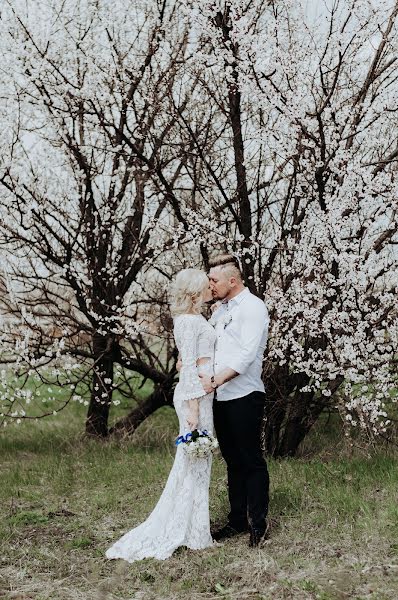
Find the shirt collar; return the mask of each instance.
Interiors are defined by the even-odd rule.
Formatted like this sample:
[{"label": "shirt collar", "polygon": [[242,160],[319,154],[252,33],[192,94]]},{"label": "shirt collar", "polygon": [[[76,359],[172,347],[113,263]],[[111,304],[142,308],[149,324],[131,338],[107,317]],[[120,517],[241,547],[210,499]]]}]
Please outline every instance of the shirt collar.
[{"label": "shirt collar", "polygon": [[240,293],[227,302],[231,307],[232,302],[233,303],[236,303],[238,306],[244,298],[245,298],[248,293],[250,293],[248,288],[245,287]]}]

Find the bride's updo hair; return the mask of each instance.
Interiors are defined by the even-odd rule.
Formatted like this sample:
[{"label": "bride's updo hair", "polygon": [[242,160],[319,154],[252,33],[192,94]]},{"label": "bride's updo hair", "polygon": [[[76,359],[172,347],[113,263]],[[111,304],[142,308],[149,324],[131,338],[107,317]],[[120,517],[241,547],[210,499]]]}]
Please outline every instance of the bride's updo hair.
[{"label": "bride's updo hair", "polygon": [[171,300],[170,309],[173,317],[182,314],[200,314],[204,299],[204,295],[209,285],[209,281],[207,275],[201,270],[192,268],[188,268],[180,271],[177,275],[171,287]]}]

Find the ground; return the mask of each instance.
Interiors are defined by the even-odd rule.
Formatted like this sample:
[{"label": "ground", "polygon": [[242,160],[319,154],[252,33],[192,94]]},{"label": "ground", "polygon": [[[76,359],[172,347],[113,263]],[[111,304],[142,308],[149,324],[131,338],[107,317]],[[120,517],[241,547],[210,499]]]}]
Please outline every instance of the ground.
[{"label": "ground", "polygon": [[[197,553],[182,548],[166,561],[146,560],[130,565],[122,561],[109,561],[104,558],[106,548],[124,532],[145,519],[157,501],[173,461],[176,420],[172,409],[162,409],[144,424],[132,439],[122,442],[100,442],[82,438],[83,407],[75,407],[45,422],[29,423],[3,431],[0,436],[0,449],[2,456],[0,500],[2,549],[0,571],[0,599],[5,600],[52,600],[215,599],[264,600],[297,599],[342,600],[348,598],[359,600],[396,600],[398,596],[398,484],[397,454],[385,448],[347,451],[347,444],[336,434],[320,447],[315,435],[298,459],[270,460],[271,490],[270,514],[272,529],[269,541],[260,549],[249,549],[246,535]],[[211,513],[214,525],[223,523],[227,511],[226,474],[221,458],[217,457],[214,464],[211,487]]]}]

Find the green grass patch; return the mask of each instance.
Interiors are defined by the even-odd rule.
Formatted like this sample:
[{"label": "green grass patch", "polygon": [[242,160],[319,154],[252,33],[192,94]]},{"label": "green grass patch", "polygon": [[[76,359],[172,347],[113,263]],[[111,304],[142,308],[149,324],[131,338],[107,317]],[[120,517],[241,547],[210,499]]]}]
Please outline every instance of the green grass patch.
[{"label": "green grass patch", "polygon": [[[361,600],[395,600],[398,596],[398,479],[397,456],[391,451],[368,456],[364,452],[349,457],[345,451],[338,453],[332,443],[323,438],[323,453],[317,457],[309,450],[297,459],[269,460],[271,483],[270,517],[272,528],[270,540],[261,549],[251,550],[245,535],[202,552],[180,549],[167,561],[144,560],[130,565],[121,561],[106,561],[104,552],[119,536],[145,519],[157,502],[174,459],[174,441],[178,421],[172,408],[164,408],[148,419],[130,440],[102,442],[82,437],[85,407],[73,404],[67,411],[47,420],[25,423],[9,429],[0,436],[0,450],[2,461],[0,489],[2,554],[0,566],[0,599],[87,600],[179,599],[280,600],[342,600],[346,598]],[[212,524],[224,523],[228,509],[225,465],[218,456],[214,462],[210,495]]]},{"label": "green grass patch", "polygon": [[44,523],[48,523],[48,517],[44,515],[34,511],[20,511],[14,515],[10,516],[8,520],[9,524],[15,526],[36,525]]},{"label": "green grass patch", "polygon": [[65,546],[67,550],[72,548],[79,549],[86,549],[92,546],[94,541],[93,539],[84,536],[82,537],[78,537],[72,540],[65,545]]}]

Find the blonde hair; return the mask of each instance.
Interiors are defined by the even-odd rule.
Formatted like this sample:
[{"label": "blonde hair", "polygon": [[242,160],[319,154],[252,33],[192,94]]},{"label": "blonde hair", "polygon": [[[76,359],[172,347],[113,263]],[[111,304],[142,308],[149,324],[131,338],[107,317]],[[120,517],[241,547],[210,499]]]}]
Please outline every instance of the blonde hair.
[{"label": "blonde hair", "polygon": [[170,309],[173,317],[182,314],[199,314],[201,310],[203,302],[204,294],[209,284],[208,276],[201,270],[191,268],[187,268],[180,271],[177,275],[171,287],[171,298]]}]

